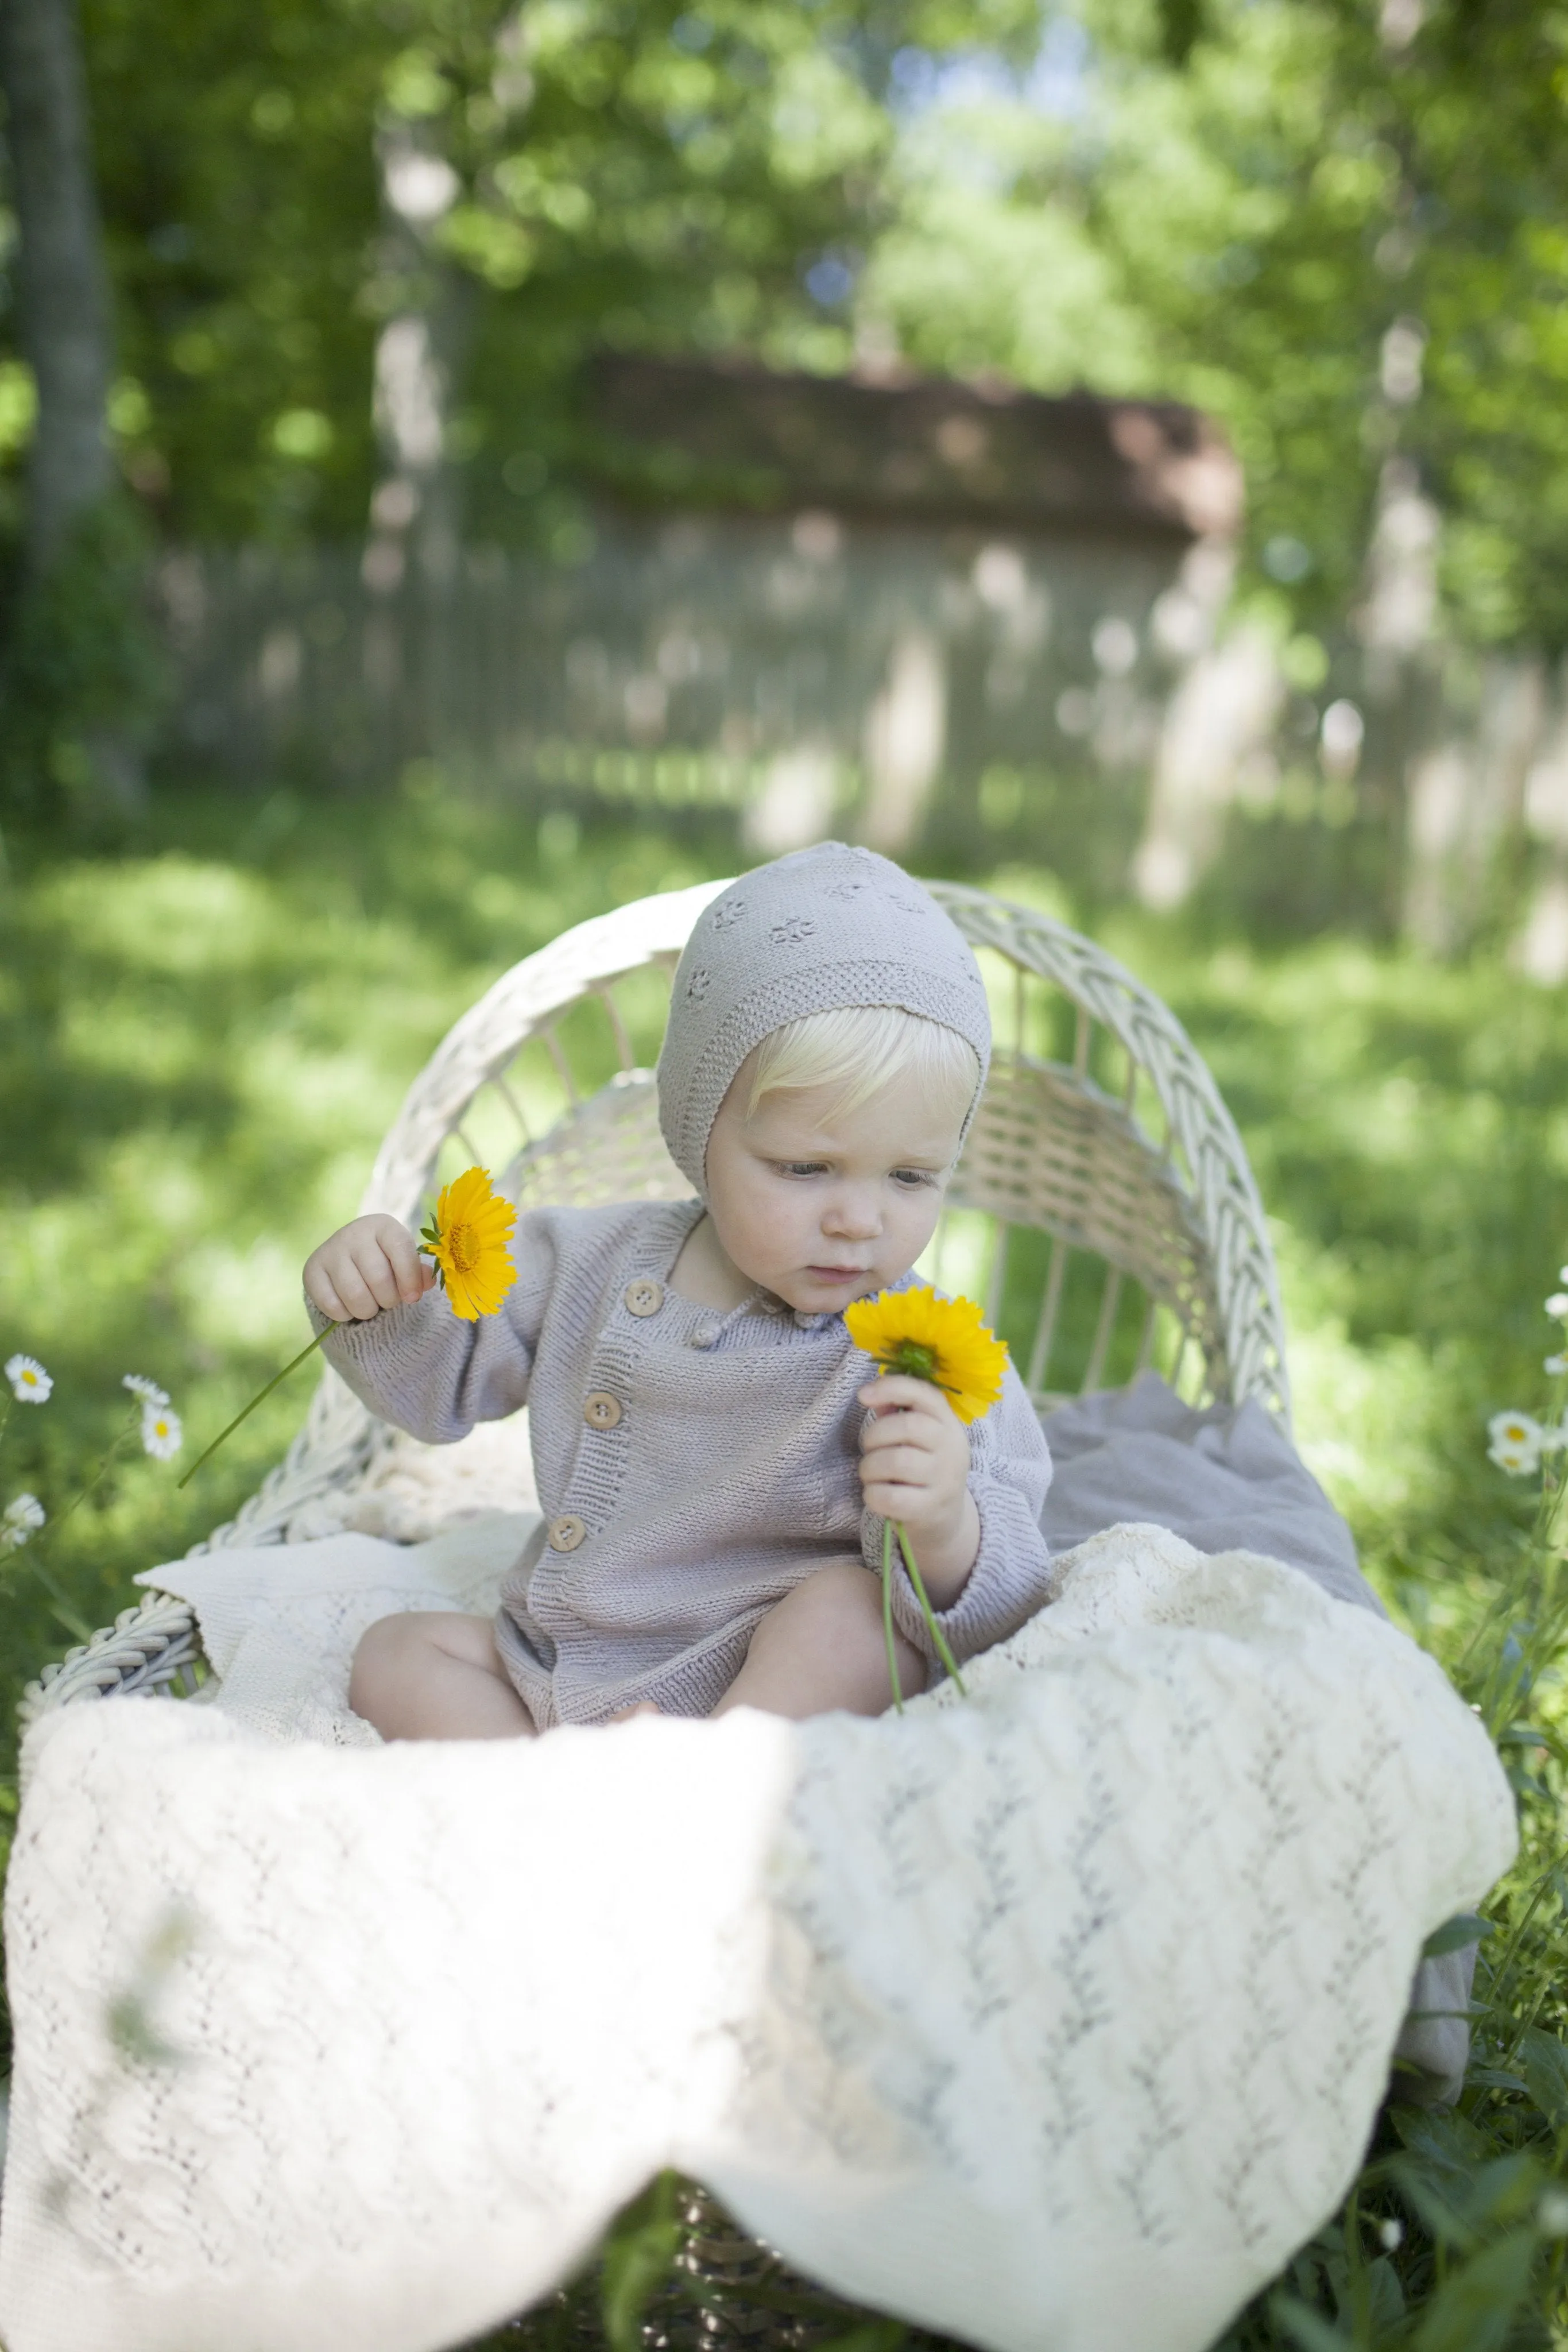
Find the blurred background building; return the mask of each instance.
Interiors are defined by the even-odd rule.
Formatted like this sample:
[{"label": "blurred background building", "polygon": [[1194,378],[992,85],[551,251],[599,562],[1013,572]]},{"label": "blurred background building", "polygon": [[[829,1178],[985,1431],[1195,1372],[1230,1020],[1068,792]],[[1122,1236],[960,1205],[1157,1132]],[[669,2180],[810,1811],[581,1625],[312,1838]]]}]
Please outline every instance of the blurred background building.
[{"label": "blurred background building", "polygon": [[1233,572],[1241,472],[1218,428],[1179,404],[1038,396],[888,369],[833,379],[742,366],[601,357],[588,376],[593,432],[589,530],[570,563],[491,543],[375,535],[365,547],[167,554],[158,574],[164,626],[178,666],[167,751],[235,780],[362,788],[427,760],[455,779],[552,804],[626,803],[734,813],[748,847],[779,851],[845,827],[892,851],[1033,827],[1061,797],[1087,792],[1115,809],[1111,834],[1135,829],[1176,688],[1207,651]]}]

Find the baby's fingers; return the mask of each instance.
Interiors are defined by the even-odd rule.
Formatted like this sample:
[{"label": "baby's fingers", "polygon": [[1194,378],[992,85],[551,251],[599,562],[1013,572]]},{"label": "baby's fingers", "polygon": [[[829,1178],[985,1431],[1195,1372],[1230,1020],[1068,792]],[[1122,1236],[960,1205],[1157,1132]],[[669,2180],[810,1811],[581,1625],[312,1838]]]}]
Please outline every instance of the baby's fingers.
[{"label": "baby's fingers", "polygon": [[949,1402],[939,1389],[932,1383],[904,1375],[885,1375],[869,1382],[857,1392],[858,1401],[879,1418],[900,1412],[917,1415],[943,1422],[955,1420]]},{"label": "baby's fingers", "polygon": [[418,1297],[422,1293],[415,1263],[411,1258],[405,1291],[404,1277],[394,1242],[390,1247],[381,1235],[358,1241],[353,1252],[353,1265],[373,1304],[361,1309],[350,1290],[345,1292],[356,1315],[388,1309]]},{"label": "baby's fingers", "polygon": [[[434,1268],[420,1255],[416,1243],[407,1228],[388,1218],[380,1224],[376,1237],[391,1270],[397,1287],[397,1297],[402,1303],[413,1304],[424,1295],[434,1281]],[[383,1299],[382,1304],[398,1303]]]},{"label": "baby's fingers", "polygon": [[337,1288],[323,1270],[318,1266],[314,1256],[307,1265],[304,1279],[308,1296],[318,1309],[334,1322],[341,1322],[352,1318]]},{"label": "baby's fingers", "polygon": [[353,1318],[338,1281],[334,1280],[334,1262],[342,1258],[341,1236],[338,1235],[318,1247],[307,1260],[303,1272],[303,1282],[307,1296],[319,1311],[336,1323]]}]

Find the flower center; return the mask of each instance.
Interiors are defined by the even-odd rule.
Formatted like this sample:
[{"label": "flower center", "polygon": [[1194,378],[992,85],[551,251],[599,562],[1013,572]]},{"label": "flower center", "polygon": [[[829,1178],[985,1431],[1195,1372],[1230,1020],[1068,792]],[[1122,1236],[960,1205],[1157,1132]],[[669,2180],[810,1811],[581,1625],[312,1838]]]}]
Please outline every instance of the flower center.
[{"label": "flower center", "polygon": [[936,1349],[906,1338],[900,1340],[886,1359],[886,1368],[889,1372],[932,1382],[936,1381],[940,1360]]},{"label": "flower center", "polygon": [[479,1241],[474,1227],[465,1223],[454,1226],[445,1238],[455,1268],[465,1276],[473,1270],[481,1254]]}]

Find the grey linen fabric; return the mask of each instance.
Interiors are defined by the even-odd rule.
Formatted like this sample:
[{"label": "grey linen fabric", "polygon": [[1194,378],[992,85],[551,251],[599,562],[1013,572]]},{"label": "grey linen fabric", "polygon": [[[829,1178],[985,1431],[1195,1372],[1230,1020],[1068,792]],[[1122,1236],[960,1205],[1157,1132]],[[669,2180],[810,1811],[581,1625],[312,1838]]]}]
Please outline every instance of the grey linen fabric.
[{"label": "grey linen fabric", "polygon": [[[513,1248],[519,1277],[498,1312],[471,1323],[457,1319],[441,1292],[332,1331],[323,1352],[370,1409],[427,1443],[456,1442],[476,1423],[528,1406],[532,1452],[545,1527],[504,1588],[497,1640],[510,1675],[537,1725],[595,1722],[645,1698],[677,1715],[706,1715],[734,1680],[759,1618],[815,1569],[845,1559],[880,1566],[883,1521],[863,1510],[857,1468],[862,1412],[855,1394],[873,1371],[837,1315],[799,1315],[760,1289],[726,1317],[679,1297],[668,1275],[702,1207],[693,1202],[538,1211],[520,1220]],[[1048,1449],[1022,1384],[1009,1368],[1002,1399],[969,1433],[981,1548],[966,1586],[937,1622],[959,1661],[1015,1632],[1047,1597],[1049,1557],[1038,1519],[1051,1474]],[[898,1625],[928,1659],[934,1646],[902,1565],[893,1601]]]},{"label": "grey linen fabric", "polygon": [[771,1031],[805,1015],[848,1007],[896,1006],[956,1031],[973,1046],[981,1066],[971,1114],[988,1066],[991,1030],[984,986],[973,954],[952,921],[920,884],[873,851],[830,842],[784,857],[741,877],[698,919],[677,969],[658,1073],[661,1124],[672,1157],[698,1193],[704,1196],[706,1140],[727,1090],[747,1054]]},{"label": "grey linen fabric", "polygon": [[1044,1423],[1055,1472],[1042,1522],[1052,1552],[1063,1552],[1113,1524],[1140,1521],[1161,1525],[1208,1555],[1245,1549],[1301,1569],[1333,1597],[1385,1613],[1360,1570],[1351,1532],[1279,1426],[1257,1401],[1198,1409],[1183,1404],[1157,1374],[1147,1372],[1127,1388],[1082,1396],[1050,1413]]}]

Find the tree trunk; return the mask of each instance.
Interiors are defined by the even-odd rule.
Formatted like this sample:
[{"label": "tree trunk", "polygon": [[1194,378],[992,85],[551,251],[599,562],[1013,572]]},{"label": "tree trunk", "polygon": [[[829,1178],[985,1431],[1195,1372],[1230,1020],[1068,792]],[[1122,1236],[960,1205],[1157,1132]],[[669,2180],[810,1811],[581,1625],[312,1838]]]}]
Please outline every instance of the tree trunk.
[{"label": "tree trunk", "polygon": [[20,230],[17,271],[20,341],[37,383],[37,420],[28,475],[27,562],[35,582],[47,573],[64,545],[77,515],[106,497],[113,478],[105,415],[112,362],[110,315],[89,139],[86,96],[74,0],[0,0],[0,78],[5,93],[13,197]]}]

